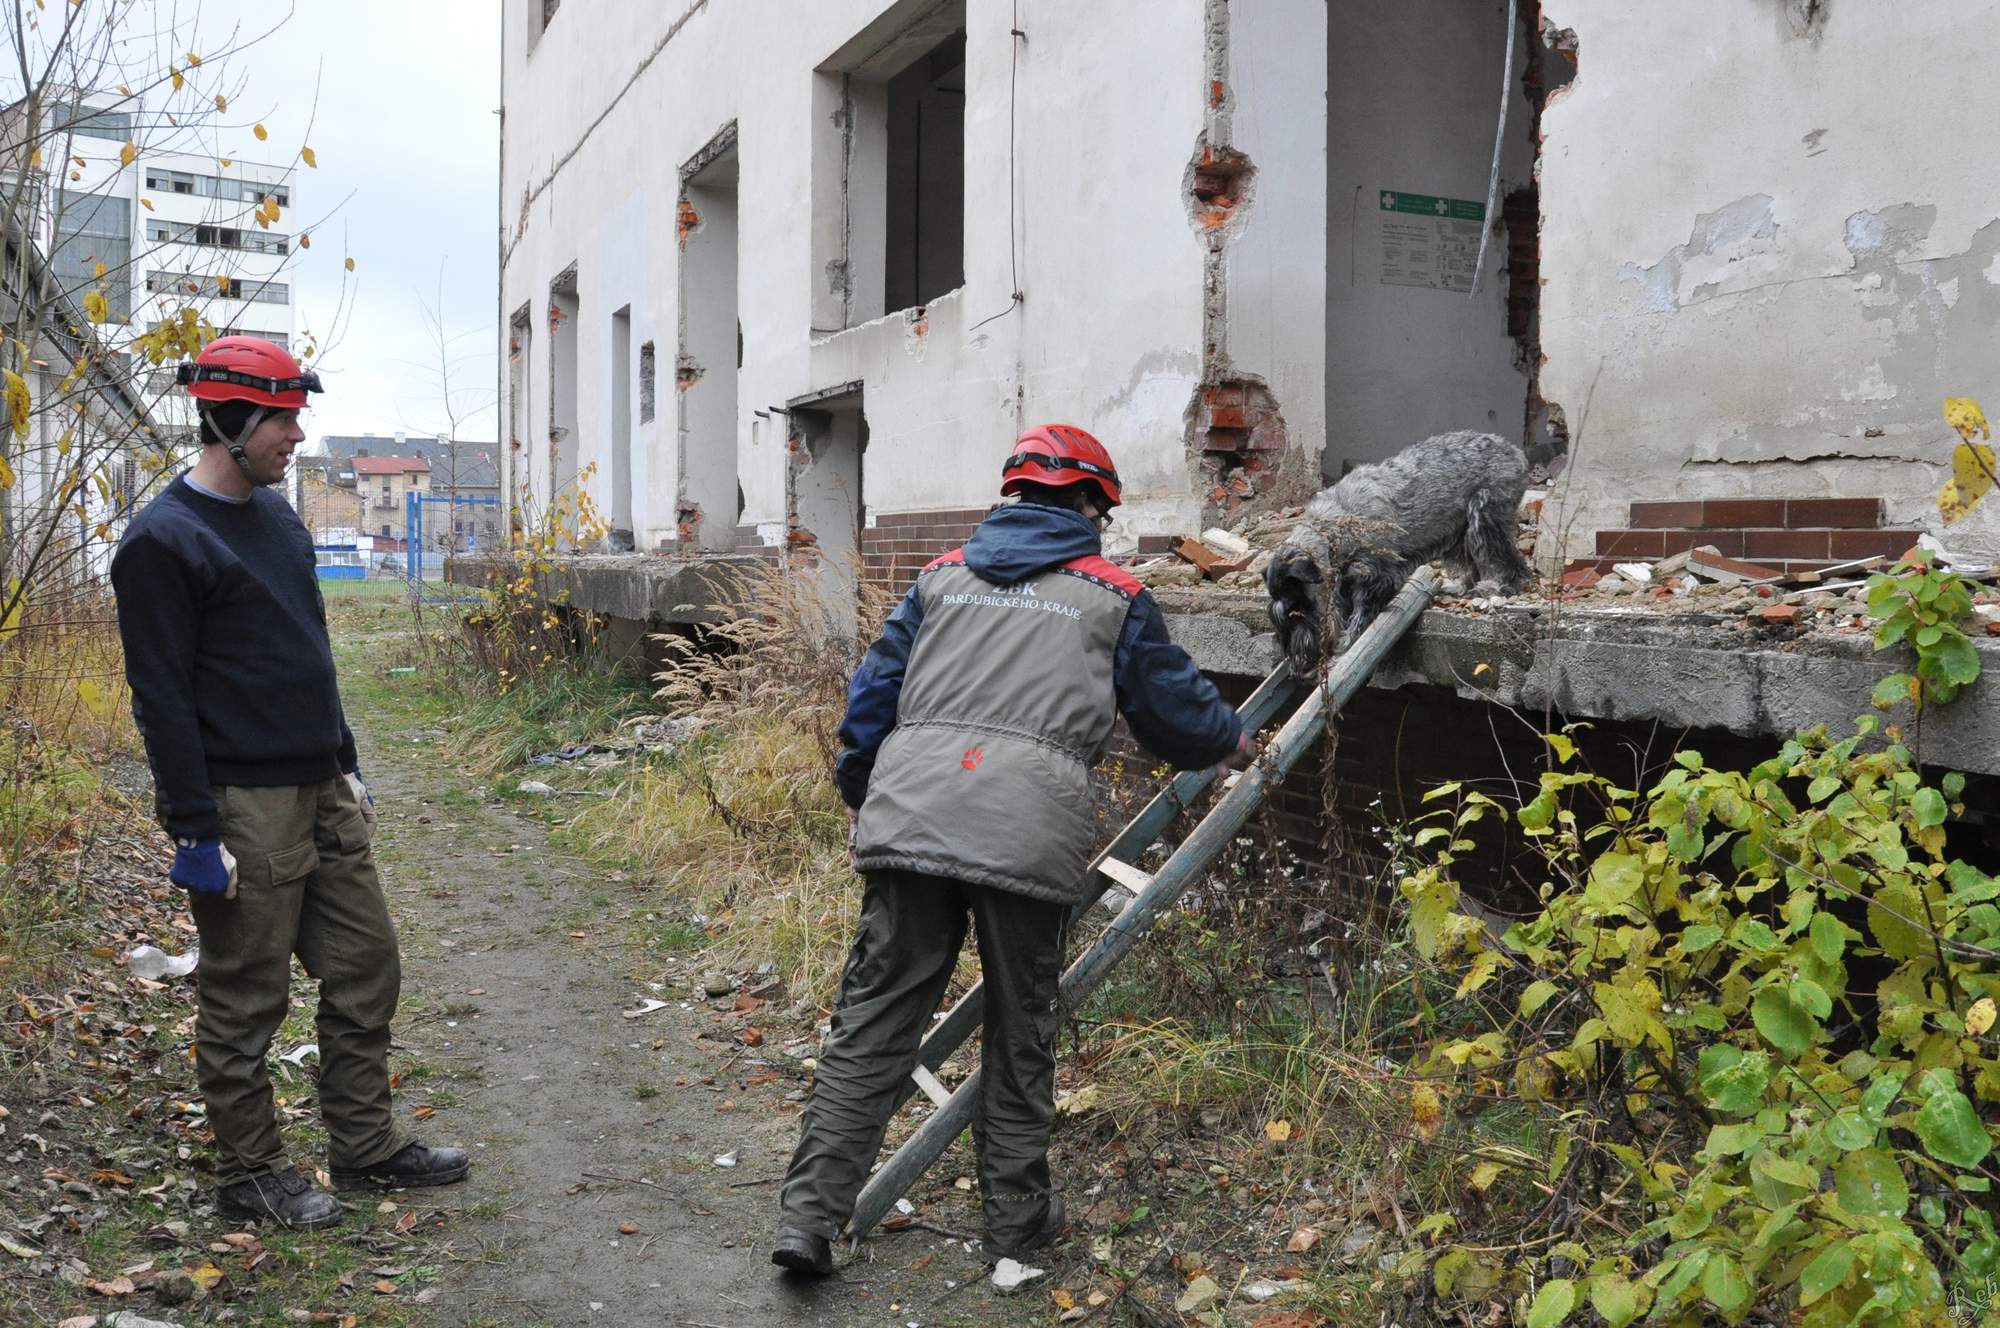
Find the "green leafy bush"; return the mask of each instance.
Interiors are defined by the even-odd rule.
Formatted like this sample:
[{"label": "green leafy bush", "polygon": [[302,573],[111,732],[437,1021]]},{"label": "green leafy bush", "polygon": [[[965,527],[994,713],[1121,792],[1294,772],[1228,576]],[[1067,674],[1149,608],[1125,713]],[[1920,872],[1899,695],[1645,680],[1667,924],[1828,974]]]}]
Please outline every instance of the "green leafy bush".
[{"label": "green leafy bush", "polygon": [[[1460,995],[1504,983],[1516,1016],[1503,1026],[1439,1039],[1419,1072],[1457,1095],[1529,1101],[1561,1116],[1563,1132],[1536,1184],[1570,1220],[1520,1247],[1446,1246],[1426,1259],[1441,1294],[1481,1263],[1510,1279],[1529,1325],[1742,1322],[1759,1309],[1809,1326],[1942,1323],[1953,1290],[1985,1285],[2000,1269],[1991,1190],[2000,1047],[1992,1036],[2000,979],[2000,881],[1948,852],[1946,820],[1962,809],[1963,777],[1926,782],[1896,732],[1869,716],[1844,740],[1813,729],[1749,772],[1714,769],[1690,751],[1643,796],[1578,767],[1570,738],[1550,735],[1555,757],[1531,800],[1517,809],[1451,784],[1429,796],[1456,800],[1416,837],[1444,848],[1403,882],[1418,950],[1461,963]],[[1512,820],[1547,868],[1539,910],[1503,931],[1464,912],[1453,870],[1482,821]],[[1926,572],[1890,582],[1920,632],[1951,589]]]},{"label": "green leafy bush", "polygon": [[1908,699],[1920,713],[1926,703],[1948,703],[1980,674],[1980,658],[1970,638],[1959,626],[1973,610],[1972,584],[1953,572],[1934,568],[1931,552],[1917,549],[1888,572],[1872,575],[1867,583],[1869,613],[1878,620],[1874,634],[1877,651],[1907,642],[1917,655],[1916,674],[1895,673],[1883,679],[1875,688],[1874,703],[1881,710]]}]

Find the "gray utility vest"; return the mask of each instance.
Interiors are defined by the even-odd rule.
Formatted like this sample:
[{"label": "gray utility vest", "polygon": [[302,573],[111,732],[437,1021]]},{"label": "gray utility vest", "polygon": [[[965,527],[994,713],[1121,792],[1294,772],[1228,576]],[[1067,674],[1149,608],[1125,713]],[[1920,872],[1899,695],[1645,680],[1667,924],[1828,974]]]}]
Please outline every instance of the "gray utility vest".
[{"label": "gray utility vest", "polygon": [[856,859],[859,869],[902,869],[972,882],[1055,902],[1077,903],[1094,893],[1083,878],[1098,831],[1087,769],[1103,754],[1117,713],[1112,671],[1117,643],[1140,584],[1101,556],[1086,556],[1044,570],[1014,585],[994,585],[967,568],[960,549],[927,566],[916,584],[924,614],[906,668],[894,729],[881,746],[857,823]]}]

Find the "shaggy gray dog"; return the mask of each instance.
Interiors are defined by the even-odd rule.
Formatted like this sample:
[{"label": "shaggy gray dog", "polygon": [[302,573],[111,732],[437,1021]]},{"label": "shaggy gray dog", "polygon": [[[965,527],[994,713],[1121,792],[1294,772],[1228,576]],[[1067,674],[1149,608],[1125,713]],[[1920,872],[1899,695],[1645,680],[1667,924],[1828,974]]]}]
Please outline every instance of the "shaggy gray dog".
[{"label": "shaggy gray dog", "polygon": [[1456,430],[1411,445],[1387,460],[1359,467],[1311,499],[1300,523],[1276,549],[1266,571],[1270,615],[1296,674],[1307,677],[1318,665],[1322,630],[1343,649],[1383,610],[1417,565],[1442,557],[1450,591],[1461,594],[1477,579],[1476,594],[1514,594],[1530,575],[1517,546],[1518,512],[1527,481],[1527,462],[1520,445],[1495,434]]}]

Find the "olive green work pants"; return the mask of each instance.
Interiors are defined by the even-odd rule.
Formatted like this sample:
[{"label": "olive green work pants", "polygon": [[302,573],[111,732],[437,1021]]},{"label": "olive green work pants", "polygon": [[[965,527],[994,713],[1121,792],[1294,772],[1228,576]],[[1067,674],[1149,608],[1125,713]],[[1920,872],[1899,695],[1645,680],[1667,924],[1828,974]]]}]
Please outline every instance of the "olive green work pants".
[{"label": "olive green work pants", "polygon": [[783,1224],[837,1240],[880,1148],[896,1101],[916,1062],[922,1038],[945,993],[971,920],[976,929],[985,995],[980,1106],[972,1129],[989,1247],[1005,1254],[1041,1229],[1052,1192],[1047,1146],[1055,1115],[1053,1096],[1059,989],[1068,906],[952,879],[896,870],[868,871],[861,914],[795,1151],[780,1195]]},{"label": "olive green work pants", "polygon": [[319,1104],[332,1166],[359,1169],[387,1160],[407,1142],[392,1125],[387,1057],[400,984],[399,948],[372,856],[370,815],[343,777],[308,785],[216,788],[225,845],[238,862],[237,896],[189,895],[200,940],[195,1068],[219,1155],[219,1181],[226,1185],[289,1166],[275,1113],[266,1053],[287,1012],[293,954],[320,985],[316,1022]]}]

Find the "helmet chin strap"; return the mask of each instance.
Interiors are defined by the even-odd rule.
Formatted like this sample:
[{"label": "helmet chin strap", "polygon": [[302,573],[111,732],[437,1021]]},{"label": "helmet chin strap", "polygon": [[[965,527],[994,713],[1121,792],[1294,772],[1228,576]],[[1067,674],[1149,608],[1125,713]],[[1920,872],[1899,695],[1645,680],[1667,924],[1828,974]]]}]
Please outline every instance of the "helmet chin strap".
[{"label": "helmet chin strap", "polygon": [[224,438],[225,446],[245,480],[254,489],[262,485],[249,465],[246,449],[247,442],[258,427],[271,413],[270,407],[258,406],[250,415],[239,433],[232,438],[224,435],[214,420],[212,412],[206,409],[202,410],[202,418],[217,435]]}]

